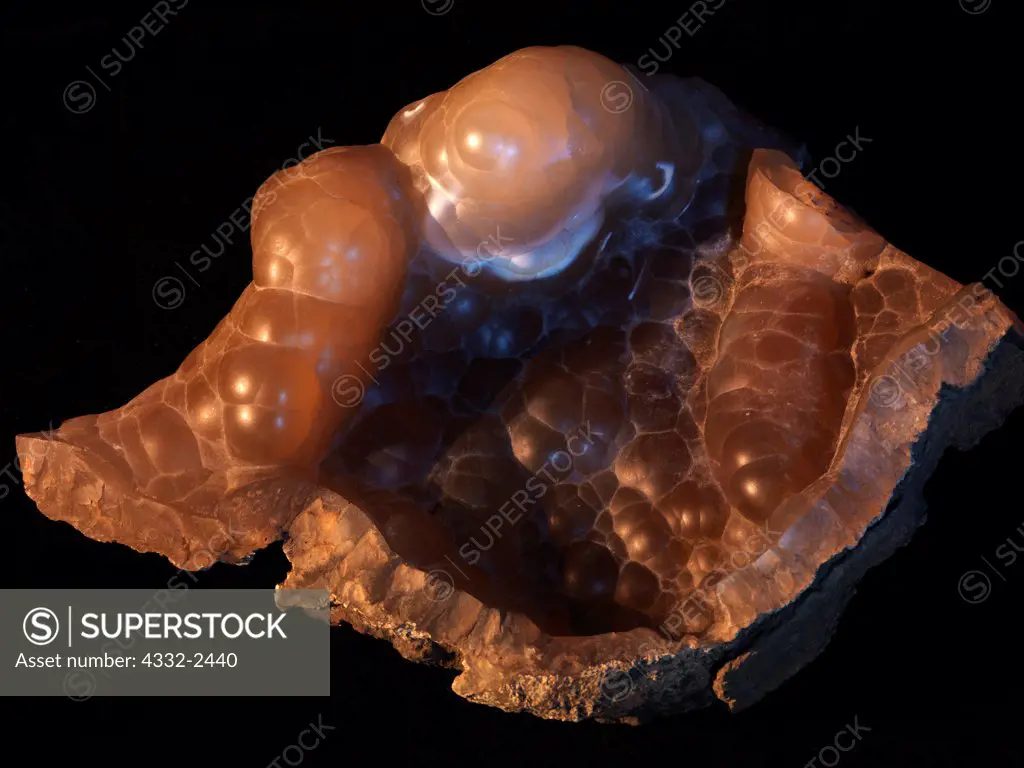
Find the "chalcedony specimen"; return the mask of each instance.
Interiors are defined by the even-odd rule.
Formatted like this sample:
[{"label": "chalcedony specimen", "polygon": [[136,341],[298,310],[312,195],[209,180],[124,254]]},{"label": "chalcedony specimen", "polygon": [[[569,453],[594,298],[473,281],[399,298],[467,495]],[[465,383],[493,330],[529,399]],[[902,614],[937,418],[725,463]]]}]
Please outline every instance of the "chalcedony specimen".
[{"label": "chalcedony specimen", "polygon": [[69,420],[55,433],[18,438],[26,489],[44,513],[92,537],[162,554],[188,570],[243,558],[283,535],[292,568],[286,586],[331,589],[334,619],[389,639],[406,657],[440,662],[461,670],[453,688],[472,700],[552,718],[631,720],[723,700],[745,707],[819,653],[862,571],[904,542],[921,519],[920,486],[946,444],[969,445],[1022,398],[1021,325],[982,285],[964,287],[902,253],[802,178],[803,152],[737,110],[703,82],[652,76],[641,86],[626,69],[581,48],[522,49],[397,113],[378,145],[329,149],[263,183],[252,209],[253,281],[211,335],[171,374],[116,411]]}]

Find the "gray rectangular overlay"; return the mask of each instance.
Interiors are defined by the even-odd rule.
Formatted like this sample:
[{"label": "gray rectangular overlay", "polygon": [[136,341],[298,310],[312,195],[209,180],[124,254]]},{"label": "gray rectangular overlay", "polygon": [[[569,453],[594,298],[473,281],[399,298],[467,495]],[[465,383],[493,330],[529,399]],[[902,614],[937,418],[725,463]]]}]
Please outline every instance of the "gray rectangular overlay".
[{"label": "gray rectangular overlay", "polygon": [[178,588],[158,590],[0,590],[0,696],[67,696],[78,701],[97,696],[330,696],[329,593],[325,590],[203,590]]}]

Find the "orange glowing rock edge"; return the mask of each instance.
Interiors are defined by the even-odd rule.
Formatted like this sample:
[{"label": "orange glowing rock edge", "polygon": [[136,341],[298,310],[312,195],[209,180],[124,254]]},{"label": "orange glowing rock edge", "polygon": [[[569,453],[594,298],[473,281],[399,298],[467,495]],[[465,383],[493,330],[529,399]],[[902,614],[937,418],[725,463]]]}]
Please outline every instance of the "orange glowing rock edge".
[{"label": "orange glowing rock edge", "polygon": [[475,701],[558,719],[636,720],[722,701],[741,708],[759,699],[819,653],[861,573],[907,538],[924,516],[919,490],[945,445],[969,446],[1022,400],[1021,323],[982,285],[962,286],[905,255],[802,177],[799,148],[740,112],[708,84],[657,76],[640,89],[625,68],[582,48],[525,48],[396,113],[379,145],[329,149],[267,179],[255,196],[252,212],[253,281],[218,326],[173,373],[115,411],[68,420],[54,433],[18,437],[26,491],[45,514],[95,538],[161,554],[187,570],[240,560],[284,535],[292,568],[284,587],[331,589],[334,619],[389,639],[405,656],[459,668],[455,691]]}]

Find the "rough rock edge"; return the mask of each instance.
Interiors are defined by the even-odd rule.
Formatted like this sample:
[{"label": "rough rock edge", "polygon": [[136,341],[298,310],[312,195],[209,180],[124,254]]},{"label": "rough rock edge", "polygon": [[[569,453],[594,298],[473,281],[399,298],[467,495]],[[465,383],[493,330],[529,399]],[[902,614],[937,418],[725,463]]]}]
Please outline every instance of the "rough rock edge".
[{"label": "rough rock edge", "polygon": [[122,544],[141,553],[153,552],[168,558],[175,566],[192,571],[204,569],[219,561],[241,563],[282,536],[289,523],[313,502],[317,489],[299,478],[253,472],[218,501],[214,515],[187,514],[176,506],[138,497],[115,481],[108,481],[98,476],[93,467],[98,458],[86,449],[64,439],[59,430],[53,433],[29,433],[15,437],[25,491],[48,518],[68,523],[93,540]]},{"label": "rough rock edge", "polygon": [[[1024,342],[1019,321],[1006,320],[969,356],[985,362],[966,388],[949,386],[949,370],[931,400],[927,427],[914,444],[909,467],[889,498],[898,500],[877,517],[854,547],[844,549],[818,568],[812,582],[784,606],[764,613],[726,643],[698,648],[654,646],[658,651],[638,652],[638,639],[658,636],[648,631],[593,638],[548,638],[524,617],[504,614],[457,590],[443,607],[426,601],[427,574],[400,561],[363,511],[328,491],[312,494],[300,482],[287,488],[248,486],[231,495],[216,518],[167,519],[169,510],[149,510],[172,528],[153,539],[147,532],[132,530],[134,541],[125,542],[119,490],[88,474],[85,459],[77,448],[50,436],[28,435],[18,437],[27,491],[48,516],[69,521],[89,536],[108,541],[116,538],[147,552],[156,549],[178,563],[197,567],[195,542],[226,536],[226,559],[237,559],[262,546],[287,528],[290,539],[285,548],[294,568],[282,587],[331,588],[333,622],[347,621],[359,631],[389,640],[404,657],[462,669],[452,688],[463,697],[510,711],[526,711],[548,719],[639,722],[652,716],[693,709],[721,699],[737,710],[753,704],[821,652],[862,574],[906,543],[924,519],[922,488],[946,446],[970,447],[1024,399]],[[320,547],[324,568],[302,568],[316,551],[316,531],[325,521],[333,527],[344,525],[343,546]],[[243,525],[255,506],[268,515],[255,529]],[[60,488],[72,488],[71,506],[58,506]],[[986,303],[988,312],[1007,312],[995,299]],[[241,514],[242,530],[232,524]]]},{"label": "rough rock edge", "polygon": [[984,370],[967,389],[954,388],[943,382],[936,406],[930,415],[928,427],[912,448],[911,466],[891,495],[890,505],[871,525],[858,544],[828,561],[802,596],[766,621],[752,650],[723,667],[716,676],[716,694],[736,712],[749,707],[778,686],[821,653],[864,574],[905,546],[928,517],[923,489],[947,448],[970,449],[987,433],[999,427],[1012,410],[1024,403],[1024,336],[1013,328],[1000,340],[986,360]]},{"label": "rough rock edge", "polygon": [[[667,654],[638,654],[631,658],[579,664],[566,672],[547,672],[538,656],[551,658],[557,645],[570,657],[572,645],[590,638],[548,638],[534,645],[527,641],[516,651],[534,660],[532,671],[491,668],[502,659],[500,646],[509,638],[499,612],[482,605],[474,605],[472,625],[456,643],[438,640],[428,628],[398,620],[361,589],[332,594],[337,605],[332,620],[344,620],[364,632],[389,639],[404,657],[420,661],[436,661],[463,671],[452,687],[460,696],[509,711],[526,711],[546,719],[638,723],[655,716],[695,709],[721,700],[737,711],[752,705],[815,658],[824,649],[862,574],[906,544],[925,519],[923,489],[946,447],[970,448],[1024,401],[1024,339],[1020,323],[992,296],[973,317],[988,324],[994,314],[1002,322],[989,328],[980,345],[966,350],[965,370],[945,371],[928,394],[927,425],[908,446],[909,458],[884,510],[879,510],[854,546],[846,547],[820,565],[812,581],[787,603],[763,614],[728,641],[710,647],[678,648]],[[302,569],[310,545],[300,537],[285,546],[295,568],[283,586],[294,588],[322,587],[323,568],[314,575]],[[401,575],[405,590],[427,589],[426,573]],[[963,387],[949,381],[967,373],[974,361],[978,368]],[[382,537],[375,531],[373,550],[391,552]],[[607,656],[622,655],[622,648],[606,647]],[[347,591],[354,582],[342,575],[340,585]],[[878,373],[885,374],[895,364],[890,360]],[[398,571],[417,571],[402,563]],[[337,589],[339,573],[330,573]],[[349,505],[345,512],[363,514]]]}]

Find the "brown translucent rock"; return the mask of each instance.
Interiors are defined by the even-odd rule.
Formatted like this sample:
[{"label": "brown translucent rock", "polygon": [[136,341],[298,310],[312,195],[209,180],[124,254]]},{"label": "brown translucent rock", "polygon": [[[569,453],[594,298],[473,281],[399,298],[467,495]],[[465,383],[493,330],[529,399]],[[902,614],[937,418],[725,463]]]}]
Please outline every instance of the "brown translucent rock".
[{"label": "brown translucent rock", "polygon": [[266,181],[253,201],[253,280],[227,316],[174,373],[113,412],[69,420],[55,432],[17,438],[26,491],[48,517],[69,522],[88,536],[159,553],[188,570],[238,560],[287,533],[288,587],[330,589],[333,619],[388,639],[406,657],[458,668],[455,691],[471,700],[557,719],[634,720],[723,700],[738,708],[754,702],[819,653],[861,573],[900,546],[923,518],[921,487],[946,445],[969,446],[1024,398],[1024,343],[1020,322],[982,285],[962,286],[902,253],[802,177],[795,149],[701,82],[654,77],[626,110],[605,96],[631,76],[609,60],[578,48],[528,48],[398,112],[377,146],[330,149]]}]

